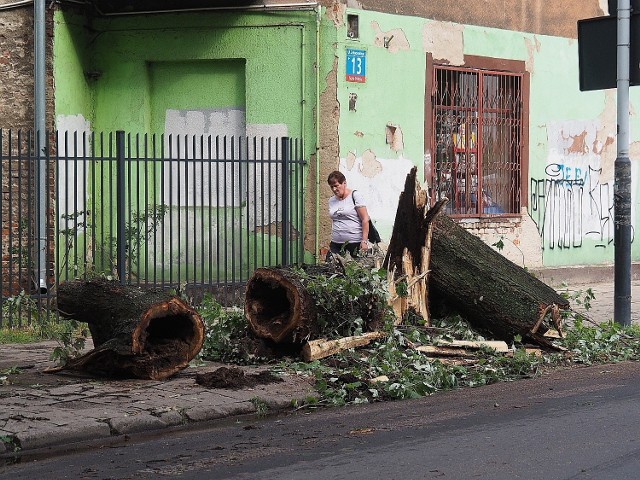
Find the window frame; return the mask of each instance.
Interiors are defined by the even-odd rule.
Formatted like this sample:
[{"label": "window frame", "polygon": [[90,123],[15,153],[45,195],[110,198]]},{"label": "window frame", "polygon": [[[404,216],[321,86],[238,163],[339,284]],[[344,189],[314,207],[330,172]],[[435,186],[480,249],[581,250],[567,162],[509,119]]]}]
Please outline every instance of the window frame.
[{"label": "window frame", "polygon": [[[452,65],[446,61],[434,60],[431,53],[427,53],[425,90],[424,163],[424,177],[433,193],[436,161],[435,154],[436,148],[435,141],[434,108],[433,101],[435,93],[435,76],[437,67],[452,67],[459,70],[467,70],[471,73],[479,71],[517,75],[521,75],[521,124],[519,152],[520,158],[520,185],[519,212],[499,213],[484,213],[480,207],[477,212],[467,213],[452,213],[451,217],[462,218],[482,218],[521,217],[523,209],[528,208],[529,132],[529,113],[530,75],[526,68],[525,62],[521,61],[468,55],[464,55],[464,62],[460,65]],[[431,204],[435,202],[435,195],[431,194]]]}]

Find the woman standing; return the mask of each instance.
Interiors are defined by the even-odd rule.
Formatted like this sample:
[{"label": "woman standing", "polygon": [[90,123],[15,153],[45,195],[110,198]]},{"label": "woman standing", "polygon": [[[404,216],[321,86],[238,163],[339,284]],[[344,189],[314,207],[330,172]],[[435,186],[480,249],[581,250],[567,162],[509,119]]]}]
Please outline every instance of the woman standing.
[{"label": "woman standing", "polygon": [[334,195],[329,200],[329,215],[332,221],[332,232],[330,246],[330,253],[344,254],[347,250],[352,256],[356,256],[361,249],[365,251],[368,247],[369,217],[363,196],[347,188],[346,177],[339,171],[333,171],[328,177],[328,183]]}]

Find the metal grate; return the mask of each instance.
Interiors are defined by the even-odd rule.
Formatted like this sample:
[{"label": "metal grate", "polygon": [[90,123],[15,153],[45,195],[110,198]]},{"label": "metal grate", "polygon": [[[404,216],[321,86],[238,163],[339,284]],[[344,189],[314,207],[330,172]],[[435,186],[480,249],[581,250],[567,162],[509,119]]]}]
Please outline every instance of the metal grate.
[{"label": "metal grate", "polygon": [[55,133],[46,149],[46,178],[50,179],[44,187],[46,217],[45,242],[47,292],[36,291],[34,270],[39,250],[36,213],[37,197],[34,168],[37,158],[33,153],[31,135],[0,130],[0,176],[2,180],[2,261],[0,269],[4,324],[27,323],[31,317],[13,310],[23,297],[30,306],[35,302],[45,302],[49,308],[57,282],[100,275],[118,279],[124,283],[179,289],[197,300],[207,291],[224,304],[236,303],[241,297],[245,282],[257,267],[303,262],[304,161],[301,141],[289,138],[218,137],[185,135],[171,136],[77,133]]},{"label": "metal grate", "polygon": [[447,205],[447,213],[453,215],[476,216],[512,214],[520,214],[521,194],[520,176],[521,171],[522,113],[522,75],[484,70],[434,66],[433,113],[435,161],[433,167],[433,195],[436,200],[446,196],[450,200]]}]

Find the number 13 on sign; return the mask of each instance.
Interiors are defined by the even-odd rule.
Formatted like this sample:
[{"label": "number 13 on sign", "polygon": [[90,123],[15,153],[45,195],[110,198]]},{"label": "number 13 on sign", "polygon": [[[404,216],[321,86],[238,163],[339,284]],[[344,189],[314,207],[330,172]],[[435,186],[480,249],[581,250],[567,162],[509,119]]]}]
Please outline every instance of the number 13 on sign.
[{"label": "number 13 on sign", "polygon": [[364,83],[366,78],[366,50],[350,49],[346,49],[346,81],[351,82]]}]

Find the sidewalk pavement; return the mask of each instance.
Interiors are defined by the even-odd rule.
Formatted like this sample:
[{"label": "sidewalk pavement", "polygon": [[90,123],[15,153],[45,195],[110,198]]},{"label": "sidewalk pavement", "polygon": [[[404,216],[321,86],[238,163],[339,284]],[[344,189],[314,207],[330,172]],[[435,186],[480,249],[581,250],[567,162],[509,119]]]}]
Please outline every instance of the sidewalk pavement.
[{"label": "sidewalk pavement", "polygon": [[[141,380],[102,380],[63,373],[55,374],[42,373],[47,367],[55,366],[48,358],[57,343],[44,341],[35,345],[0,345],[0,457],[10,458],[16,451],[33,453],[80,443],[130,434],[157,431],[168,427],[214,421],[238,415],[257,413],[257,407],[267,406],[270,412],[290,409],[293,402],[314,394],[311,380],[303,376],[285,375],[282,382],[265,384],[237,390],[203,387],[195,382],[196,373],[207,373],[215,370],[221,365],[209,363],[203,366],[189,367],[168,380],[161,381]],[[601,322],[613,319],[614,303],[613,269],[584,269],[569,274],[564,270],[535,272],[536,276],[560,291],[585,291],[590,287],[597,297],[591,302],[592,307],[587,313],[590,319]],[[634,273],[632,281],[632,321],[640,322],[640,275]],[[252,375],[265,368],[244,367],[245,375]],[[581,306],[574,305],[576,310],[581,311]],[[11,373],[14,368],[20,373]]]},{"label": "sidewalk pavement", "polygon": [[[572,302],[572,307],[575,311],[586,314],[588,318],[598,323],[614,320],[615,291],[614,274],[614,266],[597,266],[595,267],[551,268],[531,271],[535,276],[560,292],[566,292],[571,295],[576,293],[581,300],[590,288],[595,297],[590,303],[590,307],[587,311],[582,305]],[[640,264],[632,264],[631,269],[631,323],[640,323]]]},{"label": "sidewalk pavement", "polygon": [[[124,380],[105,380],[65,373],[42,373],[45,368],[55,366],[48,357],[58,343],[50,341],[24,345],[9,344],[0,346],[0,457],[11,458],[15,452],[41,451],[116,436],[158,430],[170,427],[205,422],[232,416],[257,413],[256,408],[267,407],[269,412],[291,409],[293,401],[304,399],[313,394],[312,382],[306,376],[284,375],[281,382],[264,384],[235,390],[223,388],[207,388],[196,383],[195,375],[213,371],[222,365],[210,363],[203,366],[189,367],[167,380],[161,381],[128,379]],[[266,368],[244,367],[245,375],[252,376]],[[19,373],[11,373],[11,369],[18,369]]]}]

